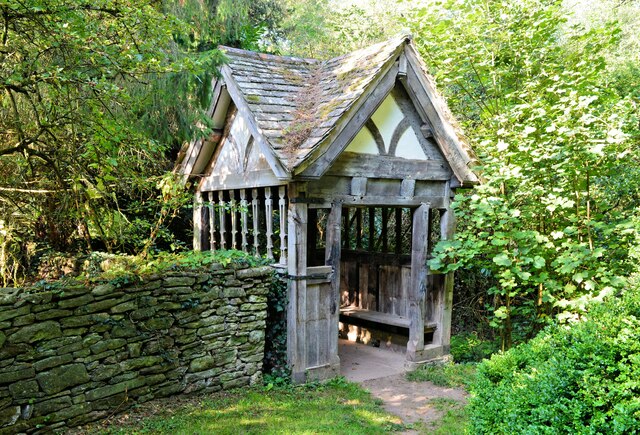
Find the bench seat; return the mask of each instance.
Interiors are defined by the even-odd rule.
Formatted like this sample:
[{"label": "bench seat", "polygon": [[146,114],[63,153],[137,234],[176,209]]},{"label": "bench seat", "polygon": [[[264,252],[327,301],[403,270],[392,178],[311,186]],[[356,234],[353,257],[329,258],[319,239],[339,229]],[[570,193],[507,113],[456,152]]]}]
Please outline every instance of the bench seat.
[{"label": "bench seat", "polygon": [[[340,313],[339,320],[344,323],[351,324],[359,326],[377,328],[388,329],[384,327],[391,327],[409,331],[410,319],[402,316],[370,310],[349,306],[340,308]],[[425,324],[425,333],[429,333],[435,330],[437,325],[435,323]]]}]

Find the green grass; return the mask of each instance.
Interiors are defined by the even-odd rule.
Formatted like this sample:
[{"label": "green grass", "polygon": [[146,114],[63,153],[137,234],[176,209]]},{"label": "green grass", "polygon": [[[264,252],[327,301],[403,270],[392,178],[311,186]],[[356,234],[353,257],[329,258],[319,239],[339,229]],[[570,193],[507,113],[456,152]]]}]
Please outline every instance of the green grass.
[{"label": "green grass", "polygon": [[[164,434],[291,434],[331,433],[336,434],[380,434],[404,429],[400,419],[385,412],[376,400],[358,386],[339,378],[327,384],[295,387],[251,388],[197,398],[186,404],[175,406],[155,406],[148,418],[132,417],[126,419],[120,418],[119,423],[102,429],[102,433],[115,434],[141,434],[145,433]],[[144,404],[135,413],[145,415]],[[96,433],[100,428],[89,428],[88,433]],[[127,420],[136,422],[132,424],[121,424]]]},{"label": "green grass", "polygon": [[474,380],[476,376],[476,364],[472,363],[464,363],[456,364],[450,363],[439,365],[428,365],[421,367],[414,371],[407,374],[407,379],[411,381],[418,382],[428,381],[438,386],[449,387],[458,387],[467,388]]}]

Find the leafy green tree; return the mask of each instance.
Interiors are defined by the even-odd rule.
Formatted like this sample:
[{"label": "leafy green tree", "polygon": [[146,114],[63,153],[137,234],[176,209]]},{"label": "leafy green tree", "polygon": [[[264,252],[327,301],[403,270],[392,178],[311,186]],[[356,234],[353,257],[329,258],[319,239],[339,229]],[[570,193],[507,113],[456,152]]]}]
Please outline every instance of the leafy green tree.
[{"label": "leafy green tree", "polygon": [[498,282],[488,290],[494,315],[492,323],[500,332],[504,349],[510,347],[514,339],[530,337],[555,314],[576,312],[582,297],[620,286],[631,267],[627,254],[632,234],[630,219],[638,202],[637,187],[637,112],[632,101],[604,86],[605,62],[602,53],[619,43],[617,25],[589,29],[563,26],[567,17],[559,2],[466,0],[461,2],[445,2],[418,9],[408,19],[422,54],[444,88],[450,106],[459,116],[479,155],[483,184],[469,194],[456,196],[455,208],[461,222],[456,240],[439,244],[430,267],[449,271],[472,266],[488,271]]},{"label": "leafy green tree", "polygon": [[168,166],[165,157],[167,144],[153,139],[146,131],[141,113],[147,106],[146,95],[131,90],[147,85],[149,80],[162,75],[184,71],[195,72],[204,65],[219,62],[220,58],[215,51],[199,57],[185,56],[173,40],[177,35],[188,34],[188,27],[171,15],[163,13],[155,3],[143,0],[98,2],[46,0],[10,0],[0,5],[0,146],[0,224],[7,235],[0,237],[4,243],[11,239],[23,243],[18,254],[12,249],[13,257],[23,256],[26,242],[39,242],[60,250],[76,248],[76,239],[84,240],[86,247],[113,247],[130,229],[129,216],[123,212],[121,198],[149,197],[156,179]]}]

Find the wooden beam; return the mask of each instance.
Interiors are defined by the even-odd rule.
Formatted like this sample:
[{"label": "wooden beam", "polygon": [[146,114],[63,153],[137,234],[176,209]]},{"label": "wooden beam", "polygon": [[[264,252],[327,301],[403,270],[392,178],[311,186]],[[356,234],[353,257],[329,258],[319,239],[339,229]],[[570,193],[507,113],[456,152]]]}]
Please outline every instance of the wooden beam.
[{"label": "wooden beam", "polygon": [[368,195],[364,197],[347,195],[334,195],[333,199],[342,201],[345,206],[382,206],[405,207],[413,207],[418,206],[423,203],[430,203],[433,208],[443,208],[445,199],[441,196],[417,196],[410,198],[406,198],[398,196],[374,195]]},{"label": "wooden beam", "polygon": [[327,175],[332,175],[356,177],[371,177],[389,179],[401,179],[410,177],[415,180],[444,181],[451,179],[451,172],[446,162],[442,160],[411,160],[393,156],[382,156],[362,154],[350,152],[343,152],[333,163],[331,167],[327,170]]},{"label": "wooden beam", "polygon": [[410,361],[415,361],[417,356],[424,348],[425,303],[427,290],[427,276],[428,272],[426,263],[427,259],[428,241],[429,209],[429,204],[421,204],[414,212],[413,217],[411,271],[411,287],[409,293],[409,300],[408,311],[410,322],[409,340],[407,344],[407,359]]}]

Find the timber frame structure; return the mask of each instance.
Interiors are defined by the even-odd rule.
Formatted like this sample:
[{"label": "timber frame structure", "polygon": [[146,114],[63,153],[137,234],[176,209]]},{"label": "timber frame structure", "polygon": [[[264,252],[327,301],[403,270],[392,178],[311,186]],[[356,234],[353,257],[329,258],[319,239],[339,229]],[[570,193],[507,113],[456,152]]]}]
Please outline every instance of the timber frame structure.
[{"label": "timber frame structure", "polygon": [[288,276],[287,353],[294,380],[321,379],[339,374],[338,337],[405,348],[408,365],[444,358],[449,353],[453,276],[430,273],[427,263],[432,245],[440,238],[451,238],[455,227],[450,202],[455,188],[473,186],[479,180],[471,168],[473,156],[409,37],[403,36],[327,61],[268,55],[224,47],[228,62],[214,81],[208,125],[202,128],[205,137],[185,145],[178,158],[177,171],[196,185],[194,204],[194,250],[238,249],[271,259]]}]

